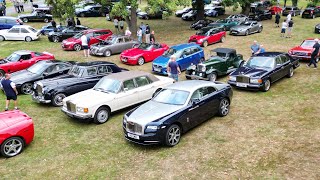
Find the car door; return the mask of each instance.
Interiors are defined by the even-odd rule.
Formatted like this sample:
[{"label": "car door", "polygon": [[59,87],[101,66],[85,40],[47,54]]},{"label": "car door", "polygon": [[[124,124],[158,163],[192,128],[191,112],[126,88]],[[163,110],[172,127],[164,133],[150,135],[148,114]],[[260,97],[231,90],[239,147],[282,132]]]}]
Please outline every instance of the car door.
[{"label": "car door", "polygon": [[[193,63],[192,54],[191,49],[189,48],[185,48],[182,53],[179,59],[177,59],[177,63],[178,63],[181,69],[181,71],[187,68],[187,66],[188,68],[190,64]],[[197,64],[196,62],[195,64]]]},{"label": "car door", "polygon": [[111,45],[111,52],[114,54],[119,53],[123,51],[122,49],[124,44],[124,40],[123,37],[118,37],[114,44]]},{"label": "car door", "polygon": [[76,33],[75,27],[69,27],[69,28],[65,30],[62,36],[63,36],[63,39],[66,39],[71,37],[75,35]]},{"label": "car door", "polygon": [[23,54],[25,55],[21,55],[20,59],[16,64],[14,67],[14,71],[17,71],[28,68],[29,67],[35,63],[35,62],[32,61],[32,57],[31,54]]},{"label": "car door", "polygon": [[252,31],[250,32],[257,32],[258,30],[258,23],[256,22],[252,22],[251,27],[252,25]]},{"label": "car door", "polygon": [[124,37],[124,41],[125,41],[122,47],[123,47],[122,50],[123,51],[127,49],[128,49],[132,48],[134,44],[133,40],[130,39],[130,37]]},{"label": "car door", "polygon": [[137,86],[138,103],[139,102],[143,102],[148,100],[152,98],[153,93],[155,92],[157,87],[153,84],[151,80],[146,76],[142,76],[134,78],[135,82]]},{"label": "car door", "polygon": [[21,39],[20,35],[21,37],[20,32],[20,28],[12,28],[9,30],[8,31],[6,35],[6,39],[9,40],[19,40]]},{"label": "car door", "polygon": [[122,83],[122,88],[120,92],[118,93],[117,94],[114,100],[115,102],[115,110],[123,109],[123,108],[131,106],[138,103],[139,101],[139,97],[137,94],[138,92],[137,87],[133,78],[130,79],[124,80]]},{"label": "car door", "polygon": [[292,66],[291,61],[290,63],[290,58],[285,55],[280,55],[281,61],[284,68],[283,67],[282,77],[283,77],[287,75],[289,71]]},{"label": "car door", "polygon": [[284,71],[284,67],[281,59],[280,56],[276,56],[278,57],[275,57],[275,69],[274,69],[272,74],[271,77],[271,81],[274,82],[278,80],[283,77]]}]

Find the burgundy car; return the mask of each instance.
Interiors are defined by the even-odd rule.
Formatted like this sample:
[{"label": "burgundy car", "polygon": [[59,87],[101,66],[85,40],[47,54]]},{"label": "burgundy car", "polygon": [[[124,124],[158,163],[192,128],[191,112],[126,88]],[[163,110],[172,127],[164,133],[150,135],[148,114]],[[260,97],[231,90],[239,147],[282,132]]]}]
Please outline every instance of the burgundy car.
[{"label": "burgundy car", "polygon": [[82,48],[81,36],[84,34],[88,37],[90,38],[89,45],[90,48],[90,45],[95,44],[101,41],[106,39],[113,34],[111,30],[103,29],[89,29],[91,30],[86,30],[79,33],[72,37],[65,40],[63,40],[61,45],[64,50],[71,50],[80,51]]},{"label": "burgundy car", "polygon": [[201,29],[195,34],[197,35],[193,35],[189,38],[188,43],[193,42],[201,46],[205,47],[211,44],[218,42],[224,42],[226,37],[226,31],[221,28],[206,27]]},{"label": "burgundy car", "polygon": [[34,128],[32,119],[26,114],[18,110],[2,112],[0,112],[0,152],[2,156],[7,157],[12,157],[17,155],[23,151],[24,147],[32,142],[34,135]]},{"label": "burgundy car", "polygon": [[[289,50],[289,54],[292,58],[302,60],[309,61],[311,59],[311,55],[313,47],[315,43],[315,39],[314,38],[310,38],[303,41],[300,46],[297,46]],[[318,56],[320,56],[320,51],[319,54]],[[315,60],[318,61],[318,60],[319,59]]]}]

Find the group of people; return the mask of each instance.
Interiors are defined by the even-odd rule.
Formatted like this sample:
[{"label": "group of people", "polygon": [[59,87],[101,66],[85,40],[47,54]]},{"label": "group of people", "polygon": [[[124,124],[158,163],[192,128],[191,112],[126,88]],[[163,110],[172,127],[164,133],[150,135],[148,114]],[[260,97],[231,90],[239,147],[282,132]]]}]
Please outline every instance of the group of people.
[{"label": "group of people", "polygon": [[[291,38],[292,36],[292,32],[294,23],[292,17],[292,12],[290,12],[284,20],[281,25],[281,34],[280,37],[282,37]],[[280,27],[279,25],[280,23],[280,18],[281,18],[279,13],[276,13],[275,19],[276,27]],[[286,32],[287,34],[285,37]]]},{"label": "group of people", "polygon": [[148,43],[154,44],[155,42],[155,40],[154,31],[151,31],[151,29],[149,25],[148,24],[144,25],[144,24],[142,21],[137,31],[137,34],[138,40],[141,44],[143,41],[143,35],[145,38],[145,42]]},{"label": "group of people", "polygon": [[14,7],[17,13],[25,12],[24,11],[24,3],[27,1],[17,0],[12,0]]},{"label": "group of people", "polygon": [[113,21],[115,28],[115,32],[120,33],[120,32],[123,33],[124,29],[124,18],[120,17],[115,17]]},{"label": "group of people", "polygon": [[77,25],[81,25],[81,23],[79,19],[80,18],[76,18],[76,20],[75,22],[73,18],[67,18],[66,23],[68,27],[69,27]]},{"label": "group of people", "polygon": [[264,53],[265,51],[265,49],[262,44],[259,45],[255,39],[254,41],[250,48],[251,50],[252,55],[256,55],[260,53]]},{"label": "group of people", "polygon": [[6,6],[5,1],[1,2],[0,3],[0,16],[6,16]]}]

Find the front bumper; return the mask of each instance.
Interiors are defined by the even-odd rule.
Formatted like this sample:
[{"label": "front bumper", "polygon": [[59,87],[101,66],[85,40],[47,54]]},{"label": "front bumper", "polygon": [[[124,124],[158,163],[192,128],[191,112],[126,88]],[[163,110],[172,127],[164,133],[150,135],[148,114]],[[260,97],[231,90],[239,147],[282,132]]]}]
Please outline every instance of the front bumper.
[{"label": "front bumper", "polygon": [[103,53],[98,51],[100,50],[98,49],[90,49],[90,55],[101,56],[103,56]]},{"label": "front bumper", "polygon": [[51,100],[47,100],[43,98],[45,97],[41,96],[36,96],[35,93],[33,93],[32,98],[32,100],[38,103],[42,103],[47,104],[51,103]]},{"label": "front bumper", "polygon": [[189,79],[202,80],[209,80],[209,78],[208,78],[206,73],[205,72],[201,72],[193,71],[191,72],[187,70],[186,74],[185,75],[185,76],[191,78]]},{"label": "front bumper", "polygon": [[[165,129],[159,129],[157,132],[153,133],[149,133],[141,135],[134,134],[129,132],[123,126],[124,136],[126,139],[127,140],[134,143],[142,145],[150,145],[163,144],[165,136]],[[133,138],[134,137],[136,138]]]},{"label": "front bumper", "polygon": [[230,30],[230,34],[233,35],[245,35],[245,31],[241,31],[233,30],[234,29]]},{"label": "front bumper", "polygon": [[137,65],[138,61],[138,59],[130,59],[130,57],[128,57],[120,56],[120,59],[122,63],[132,65]]},{"label": "front bumper", "polygon": [[73,50],[74,46],[74,44],[67,44],[61,43],[61,46],[63,50]]},{"label": "front bumper", "polygon": [[295,55],[289,54],[293,59],[297,59],[301,60],[310,61],[311,57],[312,56],[305,56]]},{"label": "front bumper", "polygon": [[245,83],[241,83],[234,81],[232,81],[228,80],[228,84],[230,84],[230,85],[240,89],[245,89],[254,90],[258,90],[262,89],[263,85],[264,84],[259,84]]},{"label": "front bumper", "polygon": [[159,68],[152,66],[152,72],[158,74],[165,75],[169,74],[167,72],[167,68],[162,68],[164,67]]},{"label": "front bumper", "polygon": [[201,46],[203,42],[200,42],[196,40],[189,40],[188,43],[193,43],[197,44]]},{"label": "front bumper", "polygon": [[62,107],[61,110],[63,112],[68,116],[73,118],[80,119],[91,119],[92,117],[92,116],[88,114],[88,115],[77,114],[77,113],[72,112],[68,111],[65,107]]}]

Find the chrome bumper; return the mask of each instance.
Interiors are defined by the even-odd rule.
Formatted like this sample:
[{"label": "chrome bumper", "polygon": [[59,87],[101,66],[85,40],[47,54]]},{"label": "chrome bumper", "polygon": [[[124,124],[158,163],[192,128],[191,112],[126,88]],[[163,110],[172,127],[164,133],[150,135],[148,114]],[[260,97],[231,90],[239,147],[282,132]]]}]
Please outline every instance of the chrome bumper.
[{"label": "chrome bumper", "polygon": [[91,117],[91,115],[80,115],[73,112],[68,111],[68,110],[63,107],[62,109],[61,107],[61,111],[63,112],[70,117],[80,119],[90,119]]},{"label": "chrome bumper", "polygon": [[43,96],[38,97],[40,96],[35,96],[35,94],[32,95],[32,100],[38,103],[45,103],[46,104],[51,103],[51,100],[45,100],[43,97]]}]

